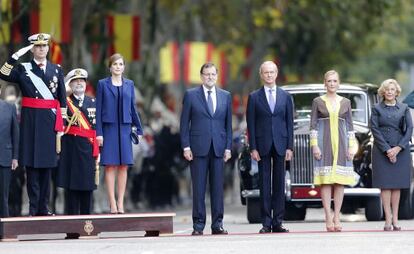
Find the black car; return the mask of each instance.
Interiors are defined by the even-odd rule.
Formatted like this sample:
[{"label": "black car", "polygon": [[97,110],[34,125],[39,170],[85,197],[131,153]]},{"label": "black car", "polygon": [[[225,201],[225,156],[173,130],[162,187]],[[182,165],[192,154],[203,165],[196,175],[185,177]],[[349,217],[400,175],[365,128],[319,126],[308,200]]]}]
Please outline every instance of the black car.
[{"label": "black car", "polygon": [[[292,161],[287,163],[285,192],[286,196],[285,205],[285,220],[304,220],[307,207],[322,207],[319,187],[313,185],[313,155],[310,147],[309,126],[311,107],[313,99],[325,93],[324,84],[301,84],[299,85],[289,85],[280,87],[292,95],[295,110],[294,131],[294,156]],[[345,187],[344,201],[342,209],[342,213],[353,213],[359,208],[365,208],[366,220],[373,221],[381,220],[383,216],[382,206],[380,196],[380,190],[372,187],[371,150],[373,139],[369,127],[371,108],[378,100],[377,91],[378,87],[371,84],[341,84],[338,94],[351,100],[354,128],[359,148],[354,158],[353,164],[357,182],[354,186]],[[251,160],[247,136],[243,136],[241,140],[243,145],[240,149],[237,165],[240,177],[240,193],[242,205],[247,205],[247,218],[250,223],[260,223],[259,183],[258,166],[256,161]],[[414,183],[410,189],[402,190],[401,197],[399,215],[401,219],[409,219],[414,217],[414,197],[413,193]],[[412,155],[414,150],[411,145]]]}]

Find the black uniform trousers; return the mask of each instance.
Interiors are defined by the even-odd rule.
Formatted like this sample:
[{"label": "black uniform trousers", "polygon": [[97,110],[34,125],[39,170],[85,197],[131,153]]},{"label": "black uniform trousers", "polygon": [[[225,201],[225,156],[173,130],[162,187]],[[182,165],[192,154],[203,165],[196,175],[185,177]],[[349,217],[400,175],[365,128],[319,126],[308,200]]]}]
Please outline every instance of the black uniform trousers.
[{"label": "black uniform trousers", "polygon": [[40,168],[26,167],[27,181],[27,188],[29,199],[29,215],[34,216],[48,215],[49,211],[48,207],[50,192],[50,188],[51,174],[52,168]]},{"label": "black uniform trousers", "polygon": [[85,191],[79,190],[72,190],[66,189],[65,191],[66,213],[69,215],[84,215],[91,214],[92,202],[92,190]]},{"label": "black uniform trousers", "polygon": [[0,166],[0,200],[1,198],[0,205],[0,217],[9,217],[8,198],[9,194],[9,190],[11,175],[11,169],[10,167],[6,167]]},{"label": "black uniform trousers", "polygon": [[262,226],[270,228],[280,226],[283,220],[285,208],[285,156],[278,155],[273,144],[271,150],[267,156],[261,156],[261,160],[258,162],[259,170],[260,196],[261,212]]},{"label": "black uniform trousers", "polygon": [[223,216],[224,212],[223,195],[224,176],[223,171],[224,164],[223,157],[217,157],[214,152],[213,144],[211,144],[209,152],[207,156],[194,156],[193,160],[190,165],[193,193],[193,209],[192,213],[194,230],[203,231],[206,221],[205,195],[207,182],[207,176],[209,176],[209,182],[211,206],[211,214],[212,218],[211,229],[220,229],[223,225]]}]

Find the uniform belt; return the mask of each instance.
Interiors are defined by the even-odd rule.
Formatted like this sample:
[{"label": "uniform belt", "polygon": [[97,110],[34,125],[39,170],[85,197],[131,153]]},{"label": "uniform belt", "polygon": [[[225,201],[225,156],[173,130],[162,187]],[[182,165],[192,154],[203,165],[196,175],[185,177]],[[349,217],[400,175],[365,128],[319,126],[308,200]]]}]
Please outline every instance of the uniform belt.
[{"label": "uniform belt", "polygon": [[64,129],[63,124],[63,120],[60,107],[60,104],[58,100],[39,99],[27,97],[23,97],[22,100],[22,107],[31,108],[51,109],[55,109],[56,110],[55,131],[59,132],[63,132]]},{"label": "uniform belt", "polygon": [[90,130],[74,126],[72,126],[67,130],[66,134],[88,138],[91,142],[93,146],[93,157],[97,157],[99,153],[99,147],[98,143],[96,139],[96,131],[94,130]]}]

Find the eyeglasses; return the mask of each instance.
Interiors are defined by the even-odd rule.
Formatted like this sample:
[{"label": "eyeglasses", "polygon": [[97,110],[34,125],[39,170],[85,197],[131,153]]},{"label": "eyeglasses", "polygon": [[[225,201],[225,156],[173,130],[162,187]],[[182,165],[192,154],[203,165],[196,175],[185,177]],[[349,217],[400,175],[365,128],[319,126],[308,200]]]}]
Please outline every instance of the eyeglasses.
[{"label": "eyeglasses", "polygon": [[217,73],[202,73],[203,76],[208,77],[210,76],[215,77],[217,76]]}]

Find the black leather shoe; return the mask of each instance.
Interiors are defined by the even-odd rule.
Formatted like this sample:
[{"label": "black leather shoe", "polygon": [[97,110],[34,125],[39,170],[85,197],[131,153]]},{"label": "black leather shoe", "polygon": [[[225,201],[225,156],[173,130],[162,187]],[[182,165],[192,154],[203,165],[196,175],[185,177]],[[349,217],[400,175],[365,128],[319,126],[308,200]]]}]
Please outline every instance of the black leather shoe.
[{"label": "black leather shoe", "polygon": [[212,234],[215,235],[227,235],[228,233],[229,232],[221,227],[220,228],[214,229],[212,229]]},{"label": "black leather shoe", "polygon": [[267,233],[271,233],[271,228],[269,227],[264,226],[260,229],[259,233],[262,234]]},{"label": "black leather shoe", "polygon": [[277,225],[279,226],[273,226],[272,228],[272,232],[275,233],[285,233],[289,232],[289,230],[281,225]]},{"label": "black leather shoe", "polygon": [[203,235],[203,231],[193,230],[192,235],[193,236],[199,236]]}]

